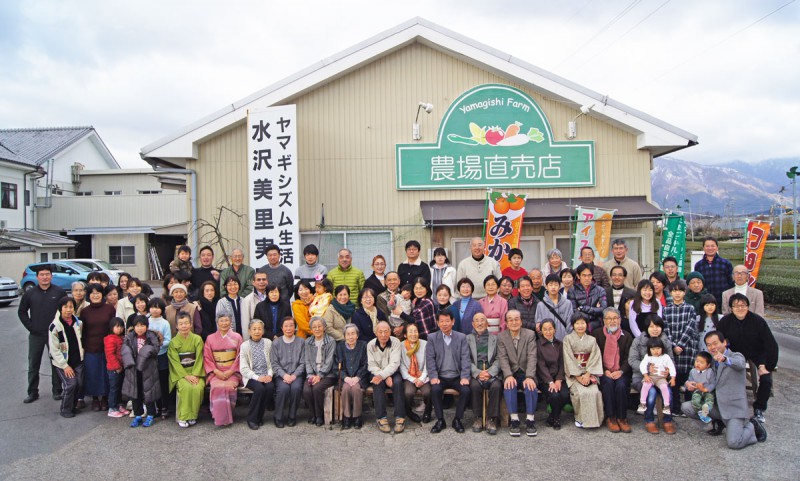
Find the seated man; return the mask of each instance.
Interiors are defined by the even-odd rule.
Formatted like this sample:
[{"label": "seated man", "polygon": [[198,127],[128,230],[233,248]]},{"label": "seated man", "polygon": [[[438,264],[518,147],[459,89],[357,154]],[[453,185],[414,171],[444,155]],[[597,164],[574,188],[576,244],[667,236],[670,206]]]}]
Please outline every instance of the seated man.
[{"label": "seated man", "polygon": [[520,312],[515,310],[509,310],[506,315],[507,329],[498,335],[498,351],[499,363],[504,379],[504,395],[506,406],[511,418],[509,432],[511,436],[520,436],[520,424],[517,401],[517,392],[519,385],[524,388],[526,411],[526,435],[531,436],[536,436],[535,415],[538,397],[536,387],[537,347],[534,331],[527,329],[522,329],[522,322]]},{"label": "seated man", "polygon": [[[617,308],[609,307],[603,311],[603,327],[594,331],[590,334],[595,337],[602,356],[603,374],[600,378],[600,389],[602,393],[604,412],[608,429],[612,432],[630,433],[631,429],[627,419],[627,406],[632,374],[632,368],[628,362],[630,348],[632,344],[632,336],[620,329],[621,317]],[[664,431],[669,434],[675,434],[675,429],[673,423],[664,423]]]},{"label": "seated man", "polygon": [[[471,362],[471,375],[470,384],[472,407],[476,419],[472,428],[473,432],[480,432],[485,426],[486,430],[491,435],[496,434],[499,414],[501,382],[499,378],[500,371],[499,360],[497,356],[497,336],[489,335],[487,317],[482,313],[477,313],[473,318],[472,326],[474,332],[467,336]],[[486,423],[484,427],[483,421],[484,393],[488,391],[488,403],[486,407]]]},{"label": "seated man", "polygon": [[431,395],[437,420],[431,430],[432,433],[440,433],[446,426],[443,411],[443,398],[445,389],[456,389],[459,393],[455,417],[451,425],[459,434],[464,432],[462,421],[463,416],[470,391],[470,356],[466,335],[453,330],[454,322],[453,315],[450,310],[443,310],[438,315],[438,326],[440,330],[429,335],[426,347],[426,364],[431,386]]},{"label": "seated man", "polygon": [[386,389],[392,389],[395,419],[394,432],[399,434],[405,430],[405,414],[403,381],[400,369],[402,350],[402,344],[400,340],[390,335],[392,327],[385,321],[380,321],[376,327],[376,338],[371,340],[367,345],[367,365],[370,376],[370,384],[373,388],[373,399],[378,429],[382,432],[388,433],[392,431],[387,416],[387,408]]},{"label": "seated man", "polygon": [[[746,361],[744,355],[732,351],[728,348],[725,335],[719,331],[712,331],[707,333],[704,339],[707,349],[714,359],[713,366],[716,376],[716,402],[709,414],[713,421],[713,427],[708,434],[719,435],[727,428],[727,444],[730,449],[740,449],[752,444],[765,441],[767,437],[767,432],[764,426],[757,418],[753,417],[748,420],[748,411],[746,391]],[[690,417],[698,419],[697,411],[689,400],[681,405],[683,413]],[[691,392],[695,388],[693,382],[687,382],[686,389]]]}]

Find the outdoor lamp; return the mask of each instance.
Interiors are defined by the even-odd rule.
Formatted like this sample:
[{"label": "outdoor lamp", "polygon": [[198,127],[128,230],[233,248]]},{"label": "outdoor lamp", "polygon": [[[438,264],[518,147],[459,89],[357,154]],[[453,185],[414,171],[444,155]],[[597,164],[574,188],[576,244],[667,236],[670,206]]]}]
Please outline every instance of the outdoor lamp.
[{"label": "outdoor lamp", "polygon": [[422,110],[429,114],[433,111],[433,104],[424,102],[419,102],[415,120],[414,124],[412,126],[412,140],[421,140],[420,127],[418,123],[418,120],[421,109]]},{"label": "outdoor lamp", "polygon": [[568,132],[565,137],[570,140],[575,139],[577,135],[576,120],[583,115],[588,114],[594,106],[593,103],[590,107],[585,105],[580,107],[580,113],[576,116],[570,121],[568,123]]}]

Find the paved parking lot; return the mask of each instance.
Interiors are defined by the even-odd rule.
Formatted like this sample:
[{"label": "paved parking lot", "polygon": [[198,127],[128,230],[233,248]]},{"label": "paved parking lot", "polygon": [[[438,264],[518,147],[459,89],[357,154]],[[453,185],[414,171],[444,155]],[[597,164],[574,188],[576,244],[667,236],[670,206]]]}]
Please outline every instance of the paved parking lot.
[{"label": "paved parking lot", "polygon": [[[305,424],[305,410],[300,413],[301,425],[280,430],[269,424],[258,431],[250,431],[242,421],[225,428],[216,428],[207,416],[194,428],[180,430],[174,422],[158,422],[151,428],[130,429],[125,419],[110,419],[103,413],[86,412],[71,420],[58,417],[58,403],[49,397],[49,367],[43,363],[40,401],[24,406],[26,371],[26,336],[13,307],[0,310],[0,323],[6,334],[0,338],[0,384],[0,478],[5,479],[185,479],[335,479],[440,479],[445,480],[484,479],[578,478],[647,480],[712,478],[717,479],[797,479],[800,420],[796,408],[800,400],[800,372],[782,368],[775,376],[776,391],[767,413],[768,441],[736,452],[724,447],[724,437],[708,437],[703,426],[686,419],[678,420],[679,430],[675,436],[649,435],[644,431],[642,419],[631,412],[633,434],[612,434],[603,429],[582,431],[573,427],[571,415],[564,415],[565,427],[558,433],[543,425],[543,410],[539,410],[539,437],[511,438],[504,429],[496,436],[470,433],[458,434],[451,429],[437,435],[429,434],[430,424],[411,428],[401,435],[386,435],[375,430],[372,417],[361,431],[317,428]],[[246,409],[239,406],[236,420],[242,420]]]}]

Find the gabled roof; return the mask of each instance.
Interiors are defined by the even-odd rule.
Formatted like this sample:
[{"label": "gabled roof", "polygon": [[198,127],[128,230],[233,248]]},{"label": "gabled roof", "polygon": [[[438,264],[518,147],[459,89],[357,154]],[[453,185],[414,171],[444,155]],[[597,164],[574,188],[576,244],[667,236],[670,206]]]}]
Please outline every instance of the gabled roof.
[{"label": "gabled roof", "polygon": [[448,54],[478,67],[518,82],[534,91],[556,98],[577,108],[583,105],[593,105],[590,115],[596,117],[637,135],[637,148],[651,151],[655,157],[697,144],[697,136],[519,59],[421,18],[417,17],[375,36],[263,89],[142,148],[140,154],[143,159],[153,162],[164,161],[168,164],[198,157],[198,144],[246,118],[247,110],[267,107],[287,101],[413,43],[417,42]]},{"label": "gabled roof", "polygon": [[88,137],[97,148],[100,153],[110,165],[119,168],[119,165],[92,126],[79,126],[75,127],[23,128],[13,129],[0,129],[0,144],[18,156],[21,161],[33,167],[38,166],[62,152],[83,139]]},{"label": "gabled roof", "polygon": [[19,164],[28,165],[26,161],[21,157],[0,142],[0,161],[6,161]]}]

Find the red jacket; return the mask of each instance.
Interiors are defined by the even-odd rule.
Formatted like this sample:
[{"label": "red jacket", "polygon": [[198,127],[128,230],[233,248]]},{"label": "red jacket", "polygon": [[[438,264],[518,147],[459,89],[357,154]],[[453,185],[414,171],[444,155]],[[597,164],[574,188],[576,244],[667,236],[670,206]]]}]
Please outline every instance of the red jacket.
[{"label": "red jacket", "polygon": [[112,371],[116,371],[122,369],[122,358],[121,353],[123,341],[122,336],[111,334],[104,337],[104,348],[106,360],[107,370]]}]

